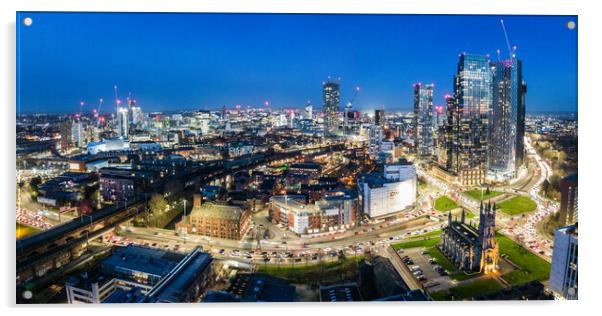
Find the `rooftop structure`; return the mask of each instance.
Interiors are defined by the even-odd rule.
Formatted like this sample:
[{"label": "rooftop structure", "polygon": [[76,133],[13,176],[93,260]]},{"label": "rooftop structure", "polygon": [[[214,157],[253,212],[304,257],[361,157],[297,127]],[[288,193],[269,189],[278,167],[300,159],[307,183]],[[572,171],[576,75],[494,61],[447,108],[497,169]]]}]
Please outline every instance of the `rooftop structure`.
[{"label": "rooftop structure", "polygon": [[179,302],[191,302],[196,300],[209,284],[212,258],[208,253],[203,252],[198,247],[186,255],[144,247],[131,245],[126,247],[116,247],[111,255],[100,263],[100,268],[69,279],[66,284],[67,298],[69,303],[104,303]]}]

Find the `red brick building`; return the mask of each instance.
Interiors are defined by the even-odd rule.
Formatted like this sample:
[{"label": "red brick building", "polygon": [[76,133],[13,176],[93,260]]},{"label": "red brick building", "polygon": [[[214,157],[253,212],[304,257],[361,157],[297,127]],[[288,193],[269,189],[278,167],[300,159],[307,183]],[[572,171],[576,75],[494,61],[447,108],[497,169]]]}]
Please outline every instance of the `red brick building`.
[{"label": "red brick building", "polygon": [[194,205],[192,211],[176,225],[176,231],[181,232],[219,238],[239,240],[244,236],[249,227],[250,215],[249,211],[238,206],[233,206],[211,202],[202,204],[201,195],[194,195]]}]

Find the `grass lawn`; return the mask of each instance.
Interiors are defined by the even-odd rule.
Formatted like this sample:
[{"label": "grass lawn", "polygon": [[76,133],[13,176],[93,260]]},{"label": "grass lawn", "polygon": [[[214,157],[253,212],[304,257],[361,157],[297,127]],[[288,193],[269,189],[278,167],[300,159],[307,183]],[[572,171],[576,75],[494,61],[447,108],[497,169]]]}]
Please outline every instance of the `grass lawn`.
[{"label": "grass lawn", "polygon": [[436,260],[437,264],[441,266],[443,269],[447,270],[451,278],[455,280],[460,281],[476,277],[483,275],[479,273],[468,275],[461,271],[458,271],[453,263],[446,257],[443,254],[436,246],[434,246],[427,249],[430,256]]},{"label": "grass lawn", "polygon": [[496,237],[498,241],[500,250],[500,255],[505,254],[509,257],[507,258],[522,269],[516,270],[502,276],[506,281],[513,285],[521,284],[535,280],[543,281],[549,279],[551,264],[531,252],[504,235],[498,234]]},{"label": "grass lawn", "polygon": [[506,214],[511,215],[516,215],[524,213],[533,211],[537,208],[537,204],[531,198],[524,196],[517,196],[502,202],[497,205],[500,210]]},{"label": "grass lawn", "polygon": [[342,261],[336,260],[332,262],[314,263],[309,263],[306,265],[304,261],[294,264],[284,264],[280,265],[276,264],[257,264],[257,272],[269,274],[278,277],[286,279],[292,282],[302,283],[305,282],[318,281],[328,275],[344,274],[350,271],[351,266],[355,264],[357,268],[357,263],[365,257],[362,256],[355,257],[348,257]]},{"label": "grass lawn", "polygon": [[[503,194],[503,192],[492,190],[490,190],[489,194],[486,194],[486,190],[468,190],[470,191],[465,191],[464,194],[478,201],[485,200],[487,200],[496,196]],[[481,195],[482,193],[482,197],[481,199]]]},{"label": "grass lawn", "polygon": [[438,244],[440,240],[439,236],[435,237],[425,237],[425,239],[415,239],[398,243],[394,244],[392,244],[393,249],[397,250],[400,249],[406,249],[420,247],[430,248]]},{"label": "grass lawn", "polygon": [[437,211],[442,212],[446,212],[448,211],[459,207],[455,202],[448,197],[446,196],[441,196],[434,201],[434,207]]},{"label": "grass lawn", "polygon": [[40,230],[36,228],[18,223],[16,223],[16,238],[19,239],[39,232]]},{"label": "grass lawn", "polygon": [[434,300],[451,300],[453,296],[453,300],[460,300],[474,297],[482,294],[494,292],[501,290],[503,288],[498,282],[493,279],[484,279],[475,281],[468,284],[458,286],[450,289],[446,292],[444,291],[430,294]]}]

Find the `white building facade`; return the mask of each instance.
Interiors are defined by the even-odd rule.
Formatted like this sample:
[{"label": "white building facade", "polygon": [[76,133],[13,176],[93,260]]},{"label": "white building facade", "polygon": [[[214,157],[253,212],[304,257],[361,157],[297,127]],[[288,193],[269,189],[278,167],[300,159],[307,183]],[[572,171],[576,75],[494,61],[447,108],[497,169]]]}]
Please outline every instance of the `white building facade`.
[{"label": "white building facade", "polygon": [[386,165],[383,174],[372,174],[360,176],[358,182],[358,186],[360,193],[361,204],[363,207],[363,213],[371,218],[388,215],[402,211],[415,205],[416,201],[416,173],[415,166],[408,164],[403,165]]}]

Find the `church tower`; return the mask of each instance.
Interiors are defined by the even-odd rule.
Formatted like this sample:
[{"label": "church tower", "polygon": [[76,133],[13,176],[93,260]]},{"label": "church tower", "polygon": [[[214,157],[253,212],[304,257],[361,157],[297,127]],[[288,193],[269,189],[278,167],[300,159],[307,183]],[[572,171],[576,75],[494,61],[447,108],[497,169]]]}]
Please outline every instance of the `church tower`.
[{"label": "church tower", "polygon": [[480,263],[481,271],[486,273],[489,272],[495,272],[497,268],[499,252],[497,241],[495,236],[496,205],[490,202],[484,205],[481,201],[479,216],[478,244],[480,248]]}]

